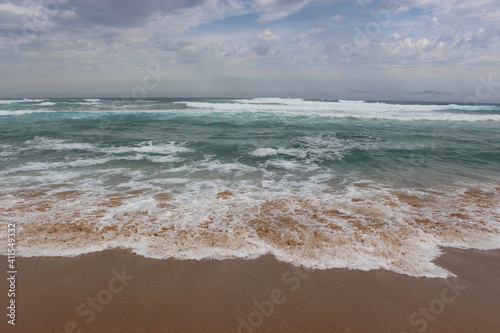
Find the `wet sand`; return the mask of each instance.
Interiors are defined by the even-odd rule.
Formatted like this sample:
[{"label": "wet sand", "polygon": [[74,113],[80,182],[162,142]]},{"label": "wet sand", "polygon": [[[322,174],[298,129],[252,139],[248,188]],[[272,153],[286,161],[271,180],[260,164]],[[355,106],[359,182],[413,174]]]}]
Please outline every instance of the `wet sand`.
[{"label": "wet sand", "polygon": [[[3,310],[0,332],[273,332],[482,332],[500,332],[500,250],[488,251],[446,249],[446,253],[435,262],[456,274],[458,278],[440,279],[416,278],[382,270],[364,271],[341,269],[319,270],[299,269],[266,256],[253,260],[158,260],[141,257],[124,250],[112,250],[87,254],[71,258],[51,257],[17,258],[16,327],[7,324],[7,280],[2,278],[0,305]],[[0,258],[6,272],[6,256]]]}]

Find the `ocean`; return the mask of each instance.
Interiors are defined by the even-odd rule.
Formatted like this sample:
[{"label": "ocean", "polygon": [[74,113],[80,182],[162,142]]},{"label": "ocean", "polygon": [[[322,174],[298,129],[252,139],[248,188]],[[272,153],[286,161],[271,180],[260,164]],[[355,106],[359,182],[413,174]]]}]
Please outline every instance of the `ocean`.
[{"label": "ocean", "polygon": [[[367,270],[381,268],[413,276],[444,277],[452,274],[433,263],[443,247],[486,249],[500,248],[500,105],[462,105],[458,104],[267,98],[241,99],[170,99],[38,99],[0,100],[0,218],[4,224],[17,223],[17,252],[23,256],[69,256],[116,247],[125,248],[144,256],[158,258],[197,259],[253,258],[271,253],[279,260],[306,267],[322,269],[338,267]],[[5,225],[0,232],[2,242],[8,238]]]}]

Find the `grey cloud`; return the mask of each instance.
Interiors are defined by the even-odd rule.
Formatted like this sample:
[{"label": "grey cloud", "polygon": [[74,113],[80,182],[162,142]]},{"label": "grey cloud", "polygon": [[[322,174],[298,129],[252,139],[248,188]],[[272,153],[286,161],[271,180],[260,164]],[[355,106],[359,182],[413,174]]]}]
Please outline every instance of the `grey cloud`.
[{"label": "grey cloud", "polygon": [[23,33],[22,29],[23,25],[23,23],[20,16],[9,12],[4,11],[0,11],[0,34],[3,35],[13,34],[17,34],[19,35]]},{"label": "grey cloud", "polygon": [[380,92],[373,91],[361,90],[354,90],[350,89],[352,90],[347,91],[351,93],[355,93],[372,94],[380,94]]},{"label": "grey cloud", "polygon": [[279,37],[273,34],[269,29],[265,29],[264,31],[260,33],[254,38],[253,42],[253,46],[252,48],[255,53],[260,56],[264,56],[268,54],[271,49],[272,45],[278,41]]},{"label": "grey cloud", "polygon": [[68,23],[94,24],[99,26],[123,28],[144,26],[155,13],[166,14],[174,14],[179,10],[199,6],[205,3],[207,0],[171,0],[167,1],[155,0],[144,0],[140,1],[132,0],[90,0],[86,1],[72,0],[64,7],[70,9],[74,12],[75,17],[68,19],[59,19]]},{"label": "grey cloud", "polygon": [[270,44],[264,41],[259,41],[253,46],[253,50],[256,54],[260,56],[264,56],[269,52],[270,48]]},{"label": "grey cloud", "polygon": [[160,47],[162,51],[169,51],[173,52],[188,51],[196,49],[196,47],[193,43],[185,41],[167,41],[163,43],[162,43]]},{"label": "grey cloud", "polygon": [[432,90],[422,90],[424,91],[420,91],[406,92],[410,94],[421,95],[452,95],[452,93],[451,92],[447,92]]}]

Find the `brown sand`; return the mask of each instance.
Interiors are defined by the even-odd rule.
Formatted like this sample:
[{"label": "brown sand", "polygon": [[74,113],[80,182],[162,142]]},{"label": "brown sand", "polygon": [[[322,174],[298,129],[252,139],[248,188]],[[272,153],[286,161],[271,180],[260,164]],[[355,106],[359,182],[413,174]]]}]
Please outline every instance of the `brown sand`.
[{"label": "brown sand", "polygon": [[[382,270],[364,271],[342,269],[320,270],[300,270],[267,256],[254,260],[195,261],[157,260],[140,257],[124,250],[114,250],[89,254],[71,258],[48,257],[18,258],[16,326],[8,325],[6,316],[7,284],[2,278],[0,306],[3,310],[0,332],[278,332],[482,332],[500,332],[500,251],[484,251],[447,249],[446,254],[436,260],[438,264],[457,274],[458,278],[442,279],[415,278]],[[7,258],[0,257],[4,264]]]}]

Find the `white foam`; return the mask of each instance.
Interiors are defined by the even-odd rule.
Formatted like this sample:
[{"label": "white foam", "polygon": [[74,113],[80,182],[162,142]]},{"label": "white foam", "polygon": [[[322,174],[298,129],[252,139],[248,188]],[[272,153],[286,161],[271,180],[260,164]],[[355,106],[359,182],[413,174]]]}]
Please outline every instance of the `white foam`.
[{"label": "white foam", "polygon": [[46,100],[44,99],[29,99],[25,98],[21,100],[0,100],[0,104],[5,104],[22,103],[31,103],[42,102]]},{"label": "white foam", "polygon": [[67,171],[63,172],[59,171],[48,171],[38,172],[37,170],[33,170],[33,171],[24,175],[20,176],[14,176],[9,178],[10,182],[18,184],[21,186],[31,184],[44,185],[52,183],[61,183],[69,181],[82,176],[82,172],[72,171]]},{"label": "white foam", "polygon": [[282,148],[281,147],[277,149],[273,148],[259,148],[250,153],[251,155],[260,157],[264,157],[278,155],[285,155],[292,156],[300,158],[304,158],[306,157],[308,153],[305,149]]},{"label": "white foam", "polygon": [[148,156],[147,159],[155,163],[174,163],[183,161],[183,159],[175,156]]},{"label": "white foam", "polygon": [[264,157],[268,156],[277,155],[278,153],[278,149],[267,147],[269,148],[259,148],[250,153],[252,154],[251,155],[260,157]]},{"label": "white foam", "polygon": [[352,148],[367,149],[381,148],[382,144],[378,142],[371,142],[346,140],[337,138],[333,135],[328,136],[309,136],[296,139],[291,142],[299,147],[297,148],[288,148],[285,146],[279,146],[275,148],[268,147],[264,148],[259,148],[251,152],[250,155],[260,157],[266,157],[272,160],[280,159],[286,156],[296,159],[301,160],[306,168],[315,167],[317,160],[324,158],[331,160],[341,160]]},{"label": "white foam", "polygon": [[[98,183],[88,183],[85,192],[75,198],[62,196],[68,188],[52,190],[54,197],[47,196],[28,198],[5,195],[0,197],[1,207],[18,207],[16,212],[0,211],[1,216],[19,224],[19,248],[22,255],[72,255],[116,247],[125,247],[145,256],[157,258],[200,259],[207,258],[253,258],[269,252],[280,260],[317,269],[340,267],[366,270],[380,268],[414,276],[445,277],[453,274],[431,262],[441,253],[440,246],[485,249],[500,248],[500,212],[498,206],[487,207],[475,200],[497,200],[496,185],[481,184],[479,189],[466,192],[466,188],[456,187],[437,189],[433,192],[393,189],[368,181],[361,181],[338,193],[329,193],[316,186],[329,179],[328,174],[313,180],[293,184],[293,180],[280,179],[258,189],[250,182],[228,182],[221,179],[197,181],[193,179],[163,179],[168,193],[177,186],[183,189],[162,207],[154,195],[165,190],[142,181],[131,181],[122,185],[131,189],[144,188],[146,192],[137,194],[121,191],[115,194],[121,203],[108,206],[105,203],[111,192]],[[81,217],[96,224],[90,228],[115,226],[117,230],[131,225],[136,231],[131,234],[116,232],[104,234],[100,239],[93,239],[93,235],[65,234],[64,224]],[[60,226],[60,232],[48,233],[40,229],[35,233],[24,234],[35,220]],[[32,209],[49,202],[52,208],[45,210]],[[420,198],[422,205],[416,207],[411,198]],[[234,194],[215,195],[228,189]],[[6,238],[5,231],[0,231],[0,239]],[[25,205],[31,209],[21,210],[19,205]],[[54,179],[60,183],[64,178]]]},{"label": "white foam", "polygon": [[3,157],[9,157],[17,155],[17,152],[11,151],[10,152],[6,151],[0,151],[0,156]]},{"label": "white foam", "polygon": [[105,153],[112,154],[116,154],[131,153],[131,152],[151,154],[151,153],[163,155],[170,155],[180,153],[192,152],[193,150],[189,148],[185,147],[185,143],[171,141],[166,143],[162,143],[150,141],[146,141],[133,146],[120,146],[104,147],[96,150]]},{"label": "white foam", "polygon": [[299,116],[310,115],[317,115],[331,117],[352,117],[364,119],[418,120],[457,121],[500,121],[500,114],[480,114],[445,112],[449,110],[458,110],[471,111],[476,110],[485,111],[495,109],[495,106],[475,106],[451,104],[447,105],[399,104],[376,102],[378,103],[369,103],[362,101],[311,101],[300,99],[259,98],[250,100],[234,100],[230,102],[196,102],[188,101],[178,102],[194,108],[224,112],[258,111],[263,112],[276,112]]},{"label": "white foam", "polygon": [[101,100],[99,99],[84,99],[83,102],[79,102],[76,104],[85,105],[90,105],[95,106],[93,105],[98,105],[102,104]]},{"label": "white foam", "polygon": [[[169,157],[173,160],[180,160],[178,156],[174,158],[174,155],[181,153],[189,153],[194,151],[184,145],[186,143],[172,141],[164,143],[149,141],[141,142],[132,146],[116,146],[100,147],[89,143],[73,142],[67,140],[42,137],[36,137],[24,143],[30,147],[24,148],[16,148],[19,150],[33,149],[42,150],[84,150],[95,153],[104,153],[108,155],[117,155],[135,153],[134,155],[122,156],[116,159],[129,159],[136,160],[151,157],[152,160],[161,161],[159,160],[167,161]],[[164,155],[165,157],[156,156],[153,155]],[[148,156],[152,154],[153,156]]]},{"label": "white foam", "polygon": [[0,104],[10,104],[19,102],[19,100],[15,101],[17,100],[0,100]]},{"label": "white foam", "polygon": [[29,114],[36,113],[50,113],[55,112],[57,111],[46,110],[42,110],[38,109],[40,110],[11,110],[0,110],[0,116],[16,116]]},{"label": "white foam", "polygon": [[338,100],[339,103],[367,103],[363,100]]},{"label": "white foam", "polygon": [[41,137],[35,137],[34,139],[26,141],[25,144],[29,145],[30,149],[51,150],[89,150],[94,148],[94,146],[88,143],[80,143],[68,142],[62,139],[56,139]]},{"label": "white foam", "polygon": [[2,173],[6,173],[24,171],[50,170],[52,169],[68,167],[83,167],[102,164],[106,163],[112,160],[112,158],[89,158],[85,159],[79,159],[71,161],[57,162],[29,162],[23,165],[24,166],[17,167],[0,172]]},{"label": "white foam", "polygon": [[252,99],[244,99],[234,100],[238,103],[245,104],[268,104],[287,105],[301,103],[305,100],[301,99],[285,98],[254,98]]},{"label": "white foam", "polygon": [[307,172],[319,169],[321,167],[314,165],[309,165],[305,163],[300,162],[281,159],[271,159],[266,162],[267,165],[271,165],[282,169],[289,170],[302,170],[303,172]]}]

